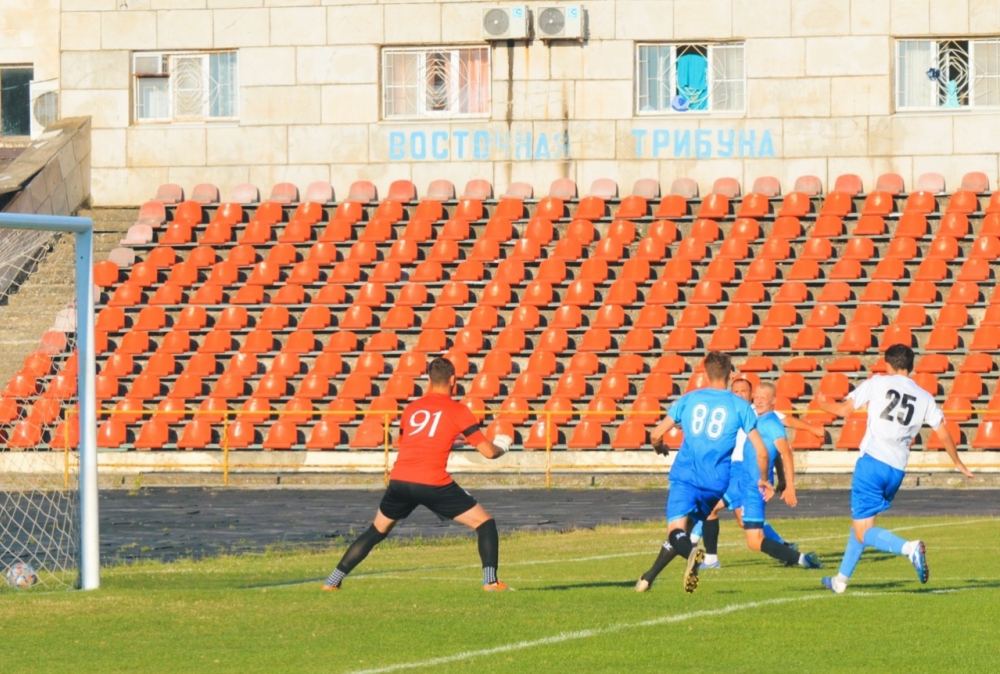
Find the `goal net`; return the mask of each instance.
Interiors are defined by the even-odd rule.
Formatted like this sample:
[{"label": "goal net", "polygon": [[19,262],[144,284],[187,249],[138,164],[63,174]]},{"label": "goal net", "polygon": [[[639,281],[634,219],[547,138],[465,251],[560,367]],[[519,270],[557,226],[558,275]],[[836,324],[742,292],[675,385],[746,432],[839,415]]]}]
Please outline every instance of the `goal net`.
[{"label": "goal net", "polygon": [[0,214],[0,441],[0,575],[0,592],[12,591],[11,580],[49,588],[96,587],[96,461],[94,438],[93,370],[92,225],[88,219]]}]

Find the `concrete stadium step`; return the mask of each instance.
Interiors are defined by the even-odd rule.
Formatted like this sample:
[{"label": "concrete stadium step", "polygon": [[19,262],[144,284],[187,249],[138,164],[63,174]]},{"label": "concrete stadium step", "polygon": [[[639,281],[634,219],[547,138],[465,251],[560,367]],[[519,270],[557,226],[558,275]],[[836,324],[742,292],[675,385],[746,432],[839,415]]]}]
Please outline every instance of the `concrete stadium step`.
[{"label": "concrete stadium step", "polygon": [[[0,360],[0,382],[6,383],[20,368],[25,358],[38,348],[42,334],[51,327],[57,313],[74,300],[75,248],[73,235],[56,235],[38,265],[37,271],[9,298],[9,303],[0,310],[0,349],[6,356]],[[119,241],[135,219],[138,211],[134,209],[81,209],[76,215],[93,218],[95,226],[94,262],[105,260],[111,250],[119,245]]]}]

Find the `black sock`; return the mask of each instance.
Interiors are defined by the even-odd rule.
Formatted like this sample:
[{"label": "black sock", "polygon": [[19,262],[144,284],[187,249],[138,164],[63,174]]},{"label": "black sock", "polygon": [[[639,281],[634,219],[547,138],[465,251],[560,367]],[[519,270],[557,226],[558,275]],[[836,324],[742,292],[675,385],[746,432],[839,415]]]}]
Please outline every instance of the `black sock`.
[{"label": "black sock", "polygon": [[706,519],[703,525],[702,538],[706,553],[712,555],[717,555],[720,527],[718,519]]},{"label": "black sock", "polygon": [[788,546],[774,541],[768,538],[764,538],[761,545],[761,551],[775,559],[783,562],[787,564],[798,564],[800,553]]},{"label": "black sock", "polygon": [[663,569],[668,565],[677,554],[670,544],[666,543],[661,548],[657,558],[652,567],[643,574],[642,578],[651,584]]},{"label": "black sock", "polygon": [[379,532],[373,524],[368,529],[355,540],[345,553],[336,568],[346,575],[349,573],[366,558],[372,549],[379,543],[387,537],[387,534]]},{"label": "black sock", "polygon": [[670,532],[668,536],[671,545],[680,557],[688,558],[692,552],[693,546],[687,533],[682,530],[678,529]]},{"label": "black sock", "polygon": [[498,532],[495,520],[491,518],[476,528],[478,540],[478,547],[483,569],[484,584],[492,584],[497,582],[498,554],[499,545]]}]

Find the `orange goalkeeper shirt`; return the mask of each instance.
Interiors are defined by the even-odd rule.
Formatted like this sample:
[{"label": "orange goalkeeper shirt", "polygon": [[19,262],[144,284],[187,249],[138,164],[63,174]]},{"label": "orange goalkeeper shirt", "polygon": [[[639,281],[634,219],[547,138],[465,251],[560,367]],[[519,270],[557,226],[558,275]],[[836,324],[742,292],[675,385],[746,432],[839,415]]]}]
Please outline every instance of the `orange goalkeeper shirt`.
[{"label": "orange goalkeeper shirt", "polygon": [[390,479],[434,486],[445,486],[453,481],[446,469],[448,458],[458,437],[463,436],[468,444],[475,446],[487,439],[480,429],[478,421],[467,407],[446,395],[431,393],[405,406],[401,420],[401,441],[399,454],[390,474]]}]

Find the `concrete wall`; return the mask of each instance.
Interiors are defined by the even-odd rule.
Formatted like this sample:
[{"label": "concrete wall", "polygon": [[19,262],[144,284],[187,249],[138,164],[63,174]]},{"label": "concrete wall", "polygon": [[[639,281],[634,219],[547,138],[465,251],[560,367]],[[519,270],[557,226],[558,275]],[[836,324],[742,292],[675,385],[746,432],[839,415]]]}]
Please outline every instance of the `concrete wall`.
[{"label": "concrete wall", "polygon": [[[869,186],[880,172],[899,171],[910,186],[921,173],[939,170],[953,187],[966,171],[983,170],[997,183],[1000,130],[995,112],[893,113],[894,37],[1000,35],[1000,12],[996,0],[586,0],[590,38],[584,44],[531,42],[493,47],[493,118],[444,122],[381,122],[379,45],[481,43],[481,9],[498,4],[462,0],[427,2],[345,0],[61,0],[59,41],[48,41],[36,60],[48,64],[58,43],[62,61],[43,70],[60,72],[62,116],[93,116],[93,196],[98,205],[136,204],[152,196],[160,183],[215,182],[226,194],[236,184],[249,180],[266,191],[274,182],[331,180],[340,194],[357,178],[371,179],[384,190],[392,179],[411,178],[422,191],[430,180],[443,177],[458,182],[485,176],[500,188],[515,180],[531,181],[543,194],[553,178],[569,176],[586,188],[595,177],[615,177],[626,192],[637,177],[657,177],[666,185],[679,176],[696,177],[706,189],[715,177],[736,176],[747,186],[759,175],[777,175],[788,188],[796,176],[813,172],[828,182],[843,172],[859,173]],[[635,42],[640,41],[703,41],[734,39],[746,41],[747,103],[745,114],[649,118],[634,114]],[[240,122],[196,125],[134,124],[130,114],[130,54],[133,49],[240,49]],[[436,133],[447,159],[415,159],[406,148]],[[459,152],[457,133],[488,132],[490,153]],[[552,159],[532,160],[541,137],[561,150],[546,149]],[[568,133],[568,156],[552,142]],[[24,4],[0,0],[0,8]]]},{"label": "concrete wall", "polygon": [[47,128],[18,159],[8,170],[19,169],[22,164],[26,164],[29,171],[39,170],[3,210],[9,213],[48,215],[72,215],[89,198],[91,149],[90,122],[88,118],[71,118],[62,120]]}]

